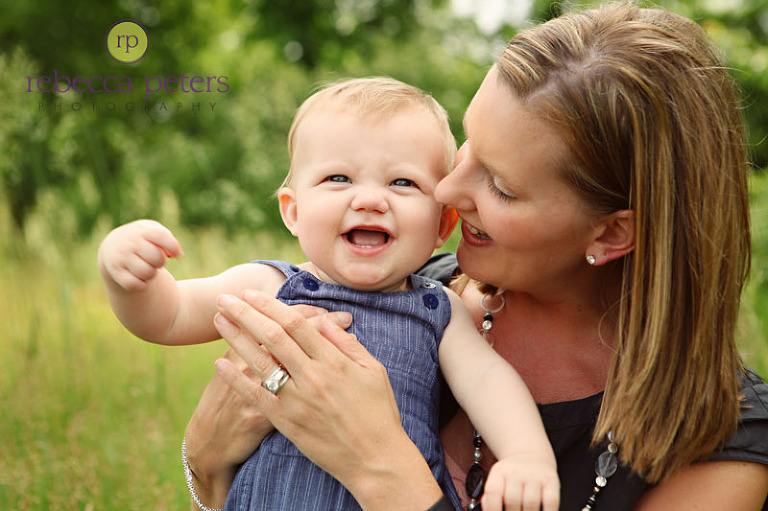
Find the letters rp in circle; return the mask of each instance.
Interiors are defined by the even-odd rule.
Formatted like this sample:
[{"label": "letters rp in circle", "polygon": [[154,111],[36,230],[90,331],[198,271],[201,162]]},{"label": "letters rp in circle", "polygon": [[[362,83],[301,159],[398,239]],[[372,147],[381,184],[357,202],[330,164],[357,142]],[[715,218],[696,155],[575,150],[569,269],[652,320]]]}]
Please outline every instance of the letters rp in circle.
[{"label": "letters rp in circle", "polygon": [[116,33],[117,42],[116,47],[119,48],[125,48],[125,53],[127,54],[131,52],[131,49],[139,47],[139,38],[135,35],[129,34],[125,34],[121,35]]},{"label": "letters rp in circle", "polygon": [[122,20],[112,25],[109,30],[106,37],[106,47],[111,57],[120,62],[126,64],[132,64],[139,61],[147,52],[149,45],[149,38],[148,34],[142,25],[132,20]]}]

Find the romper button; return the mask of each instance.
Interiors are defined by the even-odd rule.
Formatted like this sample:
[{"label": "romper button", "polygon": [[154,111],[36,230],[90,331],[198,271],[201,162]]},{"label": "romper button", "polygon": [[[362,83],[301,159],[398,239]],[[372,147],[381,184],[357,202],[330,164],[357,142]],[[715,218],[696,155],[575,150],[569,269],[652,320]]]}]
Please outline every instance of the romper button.
[{"label": "romper button", "polygon": [[288,268],[294,272],[298,272],[300,271],[298,267],[297,266],[292,264],[292,265],[288,266],[290,267]]},{"label": "romper button", "polygon": [[434,295],[430,293],[423,295],[423,301],[426,307],[430,309],[434,309],[438,307],[439,303],[439,299]]},{"label": "romper button", "polygon": [[319,287],[319,285],[317,281],[309,277],[308,277],[303,280],[303,284],[305,288],[311,291],[316,291]]},{"label": "romper button", "polygon": [[432,289],[436,287],[434,283],[428,282],[427,282],[423,284],[423,287],[428,289]]}]

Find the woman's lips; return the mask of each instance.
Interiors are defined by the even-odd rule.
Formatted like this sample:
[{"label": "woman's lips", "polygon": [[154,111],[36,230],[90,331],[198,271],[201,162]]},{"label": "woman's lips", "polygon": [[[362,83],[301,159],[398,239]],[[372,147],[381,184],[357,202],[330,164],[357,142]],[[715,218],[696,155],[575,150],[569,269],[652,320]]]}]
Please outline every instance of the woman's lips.
[{"label": "woman's lips", "polygon": [[475,246],[482,246],[490,244],[492,242],[492,238],[483,231],[473,226],[466,221],[462,221],[462,231],[463,239],[469,244]]}]

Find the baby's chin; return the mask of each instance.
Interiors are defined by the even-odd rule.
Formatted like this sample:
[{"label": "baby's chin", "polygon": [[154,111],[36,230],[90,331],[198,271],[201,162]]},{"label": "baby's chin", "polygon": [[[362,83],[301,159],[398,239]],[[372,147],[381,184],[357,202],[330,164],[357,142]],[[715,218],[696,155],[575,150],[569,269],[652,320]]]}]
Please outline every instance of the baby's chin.
[{"label": "baby's chin", "polygon": [[371,262],[370,264],[362,263],[355,263],[337,273],[329,275],[336,284],[355,290],[369,292],[393,292],[407,289],[409,284],[407,276],[411,274],[383,275],[379,264]]}]

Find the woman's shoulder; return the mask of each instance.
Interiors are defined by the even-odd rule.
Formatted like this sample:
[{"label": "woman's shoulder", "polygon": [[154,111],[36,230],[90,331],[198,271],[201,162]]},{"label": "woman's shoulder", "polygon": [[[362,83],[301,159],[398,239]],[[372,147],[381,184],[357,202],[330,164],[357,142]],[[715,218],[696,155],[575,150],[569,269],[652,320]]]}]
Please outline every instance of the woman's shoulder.
[{"label": "woman's shoulder", "polygon": [[729,460],[750,461],[768,464],[768,386],[761,377],[748,368],[742,376],[740,393],[742,397],[740,414],[738,427],[736,433],[724,444],[722,449],[715,452],[710,459],[717,460]]},{"label": "woman's shoulder", "polygon": [[768,386],[760,376],[751,369],[747,368],[741,378],[741,391],[743,396],[742,405],[748,405],[742,407],[743,409],[741,418],[749,417],[754,418],[761,418],[768,421]]}]

